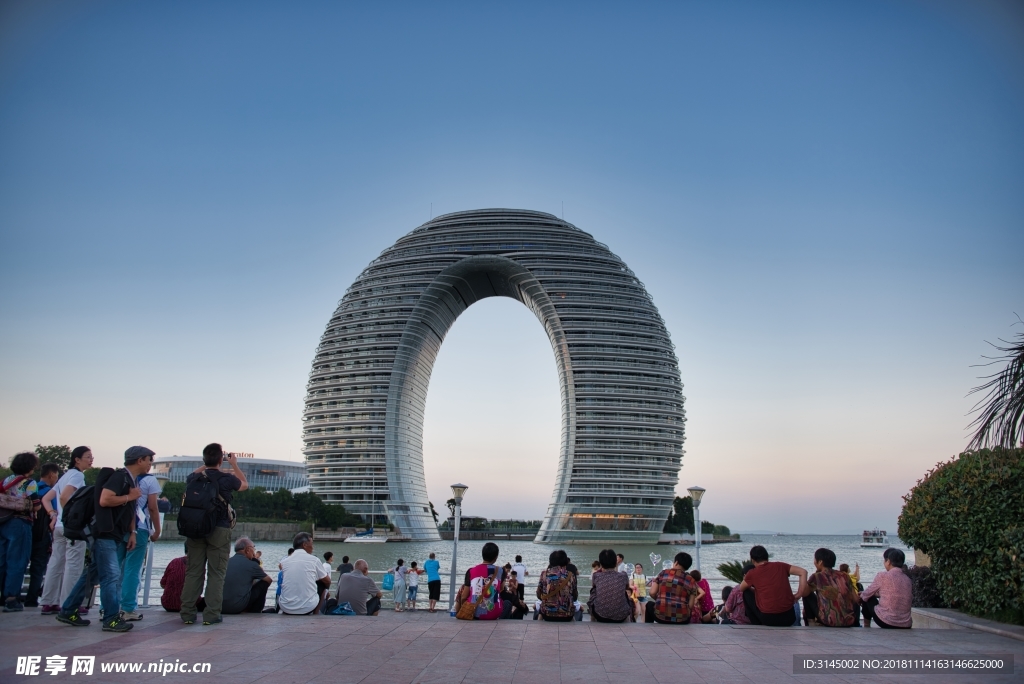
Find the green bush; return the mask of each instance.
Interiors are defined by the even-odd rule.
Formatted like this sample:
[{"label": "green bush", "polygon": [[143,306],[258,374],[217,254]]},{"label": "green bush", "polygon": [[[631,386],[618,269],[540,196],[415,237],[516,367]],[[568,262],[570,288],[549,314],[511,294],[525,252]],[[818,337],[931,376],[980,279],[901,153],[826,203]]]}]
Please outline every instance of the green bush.
[{"label": "green bush", "polygon": [[947,605],[973,614],[1024,625],[1024,464],[1024,448],[1009,449],[997,448],[963,453],[949,462],[937,464],[904,498],[905,504],[899,519],[899,537],[908,544],[930,555],[937,590]]}]

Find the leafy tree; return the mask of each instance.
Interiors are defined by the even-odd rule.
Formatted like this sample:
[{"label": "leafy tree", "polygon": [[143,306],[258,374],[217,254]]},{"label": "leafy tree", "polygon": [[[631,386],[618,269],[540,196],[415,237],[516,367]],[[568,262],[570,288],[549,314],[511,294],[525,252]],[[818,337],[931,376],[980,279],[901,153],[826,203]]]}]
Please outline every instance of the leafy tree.
[{"label": "leafy tree", "polygon": [[[71,449],[66,445],[52,445],[48,446],[36,445],[35,452],[39,458],[40,466],[45,463],[55,463],[60,468],[62,473],[66,472],[71,467],[72,463]],[[39,477],[39,467],[37,467],[35,477]]]},{"label": "leafy tree", "polygon": [[969,394],[985,393],[971,411],[980,413],[970,426],[976,430],[967,448],[971,451],[998,446],[1011,449],[1019,445],[1024,447],[1024,332],[1017,333],[1015,342],[1000,341],[1004,346],[991,344],[1004,355],[996,357],[985,357],[989,362],[981,365],[989,366],[1001,362],[1006,362],[1006,366],[999,372],[983,377],[987,382],[972,389]]},{"label": "leafy tree", "polygon": [[181,482],[167,482],[163,485],[162,494],[170,501],[171,513],[177,513],[184,495],[185,489],[185,484]]},{"label": "leafy tree", "polygon": [[434,520],[435,527],[438,523],[439,516],[432,502],[427,502],[429,503],[430,511]]},{"label": "leafy tree", "polygon": [[456,502],[454,498],[451,498],[447,500],[445,505],[447,506],[451,513],[451,517],[455,517],[456,506]]},{"label": "leafy tree", "polygon": [[694,519],[692,503],[692,497],[680,497],[676,496],[674,500],[672,510],[665,526],[664,531],[670,533],[686,533],[693,534],[694,530]]}]

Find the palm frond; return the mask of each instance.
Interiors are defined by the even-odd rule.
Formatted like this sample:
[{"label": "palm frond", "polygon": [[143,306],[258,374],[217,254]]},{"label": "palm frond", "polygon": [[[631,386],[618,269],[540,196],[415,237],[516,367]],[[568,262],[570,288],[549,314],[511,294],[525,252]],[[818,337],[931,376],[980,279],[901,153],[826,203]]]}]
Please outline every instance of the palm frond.
[{"label": "palm frond", "polygon": [[732,561],[718,565],[717,569],[725,578],[738,584],[743,581],[743,567],[744,563],[741,561]]},{"label": "palm frond", "polygon": [[[967,449],[972,450],[995,446],[1012,448],[1024,441],[1024,331],[1017,334],[1013,343],[1000,339],[1001,345],[989,343],[1003,355],[995,357],[984,357],[989,361],[978,366],[989,366],[1005,362],[1005,367],[998,372],[980,378],[988,381],[972,389],[968,396],[978,393],[984,393],[970,412],[979,414],[968,428],[975,430]],[[1024,323],[1018,315],[1018,322]]]}]

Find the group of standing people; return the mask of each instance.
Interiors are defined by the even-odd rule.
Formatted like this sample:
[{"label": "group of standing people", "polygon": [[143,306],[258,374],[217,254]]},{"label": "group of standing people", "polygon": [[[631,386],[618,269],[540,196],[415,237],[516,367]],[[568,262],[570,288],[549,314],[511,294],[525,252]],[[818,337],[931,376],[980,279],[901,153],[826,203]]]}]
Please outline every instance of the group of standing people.
[{"label": "group of standing people", "polygon": [[[161,532],[158,502],[161,486],[150,473],[155,452],[141,445],[126,449],[122,468],[101,468],[94,484],[86,484],[85,473],[94,464],[91,448],[82,445],[71,452],[71,467],[63,474],[55,464],[43,464],[39,482],[30,477],[40,463],[34,452],[18,453],[11,461],[12,474],[0,484],[0,570],[3,575],[4,612],[16,612],[38,604],[42,615],[55,615],[59,622],[76,627],[89,626],[89,599],[95,585],[100,586],[100,616],[103,631],[128,632],[143,615],[138,611],[137,598],[149,543],[159,539]],[[186,625],[197,620],[197,602],[203,609],[203,624],[220,623],[233,517],[231,495],[248,487],[243,471],[235,467],[236,475],[219,470],[225,455],[220,444],[212,443],[203,450],[203,465],[187,477],[187,488],[199,478],[217,487],[216,513],[209,532],[186,540],[187,571],[183,572],[179,612]],[[20,601],[22,578],[31,560],[30,585],[25,604]],[[227,456],[234,467],[234,456]]]}]

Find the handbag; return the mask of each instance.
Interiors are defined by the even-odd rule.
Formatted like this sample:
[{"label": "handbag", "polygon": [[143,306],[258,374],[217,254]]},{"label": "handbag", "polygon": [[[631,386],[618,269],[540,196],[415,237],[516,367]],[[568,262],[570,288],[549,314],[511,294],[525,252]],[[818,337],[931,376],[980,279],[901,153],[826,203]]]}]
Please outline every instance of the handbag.
[{"label": "handbag", "polygon": [[385,574],[382,581],[382,589],[385,591],[389,591],[393,590],[394,586],[394,572],[390,572]]},{"label": "handbag", "polygon": [[0,524],[4,523],[19,514],[31,513],[32,509],[32,500],[27,497],[17,496],[6,493],[28,479],[26,475],[21,475],[16,478],[7,486],[0,486]]},{"label": "handbag", "polygon": [[456,618],[462,620],[474,620],[476,610],[482,601],[487,591],[493,583],[495,576],[488,576],[484,584],[476,601],[472,603],[468,602],[464,602],[456,614]]}]

